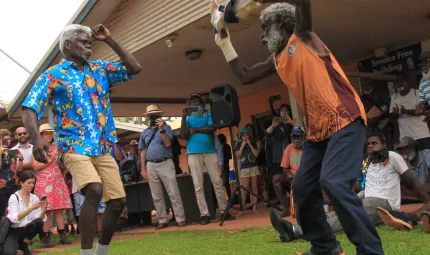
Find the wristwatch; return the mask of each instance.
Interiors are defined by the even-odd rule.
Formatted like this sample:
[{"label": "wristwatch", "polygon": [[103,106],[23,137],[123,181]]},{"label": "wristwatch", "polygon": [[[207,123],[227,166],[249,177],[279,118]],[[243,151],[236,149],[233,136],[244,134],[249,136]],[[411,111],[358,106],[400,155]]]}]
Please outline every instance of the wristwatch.
[{"label": "wristwatch", "polygon": [[164,130],[160,130],[160,133],[165,133],[167,132],[163,129]]}]

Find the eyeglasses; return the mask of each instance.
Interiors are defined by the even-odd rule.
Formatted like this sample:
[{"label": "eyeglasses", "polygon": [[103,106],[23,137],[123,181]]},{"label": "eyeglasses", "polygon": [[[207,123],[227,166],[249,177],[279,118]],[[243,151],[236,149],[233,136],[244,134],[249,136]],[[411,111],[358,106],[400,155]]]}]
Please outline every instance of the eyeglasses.
[{"label": "eyeglasses", "polygon": [[17,136],[26,136],[27,134],[27,132],[23,132],[21,133],[17,133]]}]

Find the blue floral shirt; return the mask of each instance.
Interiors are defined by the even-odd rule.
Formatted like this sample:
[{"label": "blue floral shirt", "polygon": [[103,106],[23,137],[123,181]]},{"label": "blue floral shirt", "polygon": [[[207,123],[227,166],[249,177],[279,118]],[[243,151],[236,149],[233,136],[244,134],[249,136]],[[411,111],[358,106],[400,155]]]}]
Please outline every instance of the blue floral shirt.
[{"label": "blue floral shirt", "polygon": [[127,68],[121,63],[100,60],[90,61],[85,64],[83,70],[79,70],[73,62],[63,59],[58,64],[51,67],[39,76],[24,102],[22,107],[27,107],[37,111],[39,121],[48,107],[51,114],[59,149],[64,152],[95,156],[110,152],[110,147],[117,142],[117,136],[109,98],[110,88],[116,84],[130,80],[132,76],[127,74]]}]

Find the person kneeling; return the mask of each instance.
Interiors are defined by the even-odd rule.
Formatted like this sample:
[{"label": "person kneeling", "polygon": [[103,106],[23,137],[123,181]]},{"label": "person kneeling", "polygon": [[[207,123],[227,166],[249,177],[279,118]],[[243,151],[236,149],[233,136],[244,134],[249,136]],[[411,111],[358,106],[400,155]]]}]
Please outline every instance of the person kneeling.
[{"label": "person kneeling", "polygon": [[24,255],[28,255],[32,253],[28,250],[28,245],[35,236],[42,231],[42,227],[46,218],[46,214],[47,204],[45,200],[41,200],[35,195],[31,193],[35,185],[36,176],[30,171],[24,171],[19,174],[18,179],[22,188],[13,194],[9,199],[8,206],[8,211],[7,218],[12,222],[11,227],[5,240],[4,249],[4,255],[13,255],[17,254],[17,243],[20,250],[22,250]]}]

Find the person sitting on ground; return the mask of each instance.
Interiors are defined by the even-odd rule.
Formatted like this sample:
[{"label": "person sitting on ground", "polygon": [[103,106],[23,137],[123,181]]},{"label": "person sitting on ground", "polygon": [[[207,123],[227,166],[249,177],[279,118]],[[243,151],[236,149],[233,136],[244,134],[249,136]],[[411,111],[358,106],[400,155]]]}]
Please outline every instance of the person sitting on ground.
[{"label": "person sitting on ground", "polygon": [[[419,143],[410,137],[405,137],[401,139],[399,144],[397,148],[397,152],[401,155],[408,165],[409,168],[414,175],[420,182],[424,187],[424,188],[429,193],[430,183],[430,176],[428,175],[430,166],[430,150],[419,150]],[[402,183],[402,197],[410,197],[419,199],[421,197],[413,190],[407,186]]]},{"label": "person sitting on ground", "polygon": [[419,98],[419,94],[417,90],[412,88],[404,75],[399,75],[396,80],[397,90],[398,92],[391,98],[390,113],[393,118],[397,119],[400,135],[399,139],[406,137],[410,137],[418,142],[419,146],[419,150],[430,149],[430,133],[428,128],[423,121],[425,118],[424,114],[418,111]]},{"label": "person sitting on ground", "polygon": [[[368,137],[368,151],[371,152],[371,161],[368,166],[367,170],[365,196],[362,202],[365,210],[375,226],[383,222],[386,224],[394,220],[386,220],[388,212],[399,212],[401,199],[400,192],[400,179],[402,179],[419,193],[426,204],[411,214],[401,214],[405,217],[418,221],[421,214],[430,209],[430,199],[428,195],[424,190],[419,182],[414,176],[401,156],[395,152],[388,151],[385,138],[382,134],[376,133],[371,133]],[[302,231],[299,225],[292,225],[289,221],[283,220],[277,211],[272,209],[271,214],[271,221],[273,226],[280,234],[281,241],[285,242],[289,242],[302,237]],[[334,214],[327,218],[327,222],[335,233],[343,230],[342,226],[337,215]]]},{"label": "person sitting on ground", "polygon": [[299,166],[302,153],[302,150],[305,138],[304,131],[301,126],[297,126],[293,128],[291,134],[292,144],[289,144],[285,150],[282,159],[281,166],[283,169],[283,173],[275,174],[273,177],[273,181],[276,194],[281,204],[282,210],[281,217],[289,216],[290,212],[287,207],[288,202],[285,196],[286,192],[290,192],[292,180],[296,173]]},{"label": "person sitting on ground", "polygon": [[[259,154],[257,142],[250,137],[249,131],[246,127],[240,128],[239,137],[240,139],[238,143],[236,143],[235,149],[236,155],[240,160],[240,181],[243,186],[247,188],[251,187],[252,193],[258,194],[258,175],[260,174],[258,164],[256,159]],[[253,212],[258,214],[257,208],[257,204],[258,200],[256,196],[251,195],[251,203],[253,206]],[[241,190],[242,203],[245,207],[247,196],[248,193],[244,190]]]},{"label": "person sitting on ground", "polygon": [[419,87],[419,105],[418,109],[420,114],[424,114],[426,116],[424,120],[425,124],[426,122],[429,130],[430,130],[430,111],[428,110],[430,107],[430,55],[427,53],[420,55],[420,62],[419,64],[421,68],[422,75],[422,79],[420,80]]},{"label": "person sitting on ground", "polygon": [[7,218],[12,222],[11,227],[4,242],[4,255],[17,255],[17,245],[24,255],[30,255],[31,253],[28,247],[34,237],[42,231],[42,227],[47,218],[46,216],[46,212],[48,204],[45,200],[41,200],[35,195],[31,193],[35,185],[36,178],[32,171],[23,171],[18,174],[18,178],[21,189],[13,194],[9,199],[7,211],[8,210]]}]

